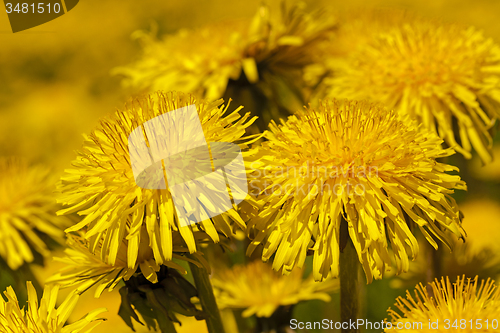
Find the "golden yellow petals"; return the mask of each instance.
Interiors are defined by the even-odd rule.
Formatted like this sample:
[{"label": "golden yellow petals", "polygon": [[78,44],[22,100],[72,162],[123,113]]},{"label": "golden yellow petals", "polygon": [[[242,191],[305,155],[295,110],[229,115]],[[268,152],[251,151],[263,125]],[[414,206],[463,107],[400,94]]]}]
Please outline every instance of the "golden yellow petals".
[{"label": "golden yellow petals", "polygon": [[405,298],[399,296],[395,305],[400,312],[391,309],[387,310],[392,318],[392,329],[387,328],[384,332],[420,332],[431,331],[439,333],[450,332],[498,332],[499,324],[498,315],[500,311],[500,290],[490,278],[487,281],[462,277],[457,277],[457,281],[452,284],[448,277],[442,277],[440,281],[436,280],[430,284],[432,294],[421,284],[417,285],[413,297],[408,290]]},{"label": "golden yellow petals", "polygon": [[0,296],[0,333],[67,333],[90,332],[96,326],[102,323],[103,319],[97,317],[108,310],[102,308],[93,310],[84,317],[70,324],[64,325],[71,314],[77,303],[79,295],[76,291],[69,294],[59,307],[55,308],[59,288],[56,286],[46,286],[39,304],[37,294],[31,282],[27,281],[28,299],[28,308],[20,307],[17,297],[12,287],[8,287],[4,294],[7,300]]},{"label": "golden yellow petals", "polygon": [[[111,267],[125,267],[134,272],[138,265],[152,282],[155,278],[155,272],[161,264],[168,265],[172,260],[176,252],[181,255],[187,252],[193,253],[197,251],[199,242],[218,242],[223,237],[232,237],[237,229],[244,229],[245,225],[233,208],[224,213],[191,225],[182,224],[174,204],[170,187],[154,189],[138,186],[132,168],[128,138],[147,121],[174,110],[191,105],[195,105],[206,142],[237,142],[244,152],[251,137],[245,137],[245,130],[256,119],[250,117],[248,113],[242,116],[238,113],[241,107],[229,112],[229,105],[224,107],[222,99],[214,102],[197,101],[192,95],[174,92],[165,93],[160,91],[134,100],[111,116],[102,120],[95,130],[87,136],[72,169],[66,171],[58,186],[60,192],[59,201],[68,207],[58,212],[60,214],[76,213],[81,216],[81,221],[65,230],[69,233],[82,230],[90,254],[98,255],[103,264]],[[173,148],[183,138],[189,137],[190,133],[172,131],[169,141]],[[165,182],[164,173],[158,176]],[[174,168],[182,173],[183,167]],[[149,161],[150,157],[145,155],[144,160]],[[148,253],[147,258],[143,254]]]},{"label": "golden yellow petals", "polygon": [[[342,238],[351,237],[368,280],[379,279],[392,266],[388,245],[392,247],[398,273],[407,271],[409,267],[408,256],[415,258],[420,248],[412,231],[413,225],[422,231],[430,243],[437,247],[434,237],[451,247],[453,238],[464,236],[457,205],[450,195],[454,189],[467,189],[459,176],[447,174],[457,168],[437,162],[436,158],[452,155],[454,150],[439,148],[442,140],[407,118],[401,120],[395,112],[367,102],[325,100],[316,108],[310,107],[300,111],[279,124],[271,123],[267,138],[250,158],[254,169],[252,186],[261,190],[255,201],[254,216],[249,212],[248,233],[252,240],[247,252],[252,253],[259,245],[263,244],[262,257],[265,261],[273,259],[273,268],[288,273],[295,267],[302,267],[307,254],[312,252],[314,279],[321,280],[330,274],[337,277]],[[346,229],[342,233],[342,223]]]},{"label": "golden yellow petals", "polygon": [[[439,135],[451,147],[468,158],[472,158],[472,150],[476,151],[484,164],[492,161],[492,140],[491,131],[500,114],[500,47],[473,27],[465,27],[412,18],[394,24],[384,24],[385,28],[373,33],[362,43],[358,43],[355,50],[342,57],[334,56],[328,63],[335,75],[324,81],[329,88],[324,89],[329,96],[339,98],[366,99],[383,104],[398,111],[401,115],[409,115],[425,125],[427,129]],[[368,21],[364,26],[370,26]]]},{"label": "golden yellow petals", "polygon": [[57,179],[50,175],[51,170],[42,166],[30,166],[24,161],[12,158],[0,158],[0,260],[4,260],[11,269],[15,270],[25,263],[33,262],[35,251],[45,257],[50,256],[50,251],[47,245],[43,240],[45,235],[60,243],[64,243],[64,234],[63,229],[69,226],[71,222],[67,217],[58,217],[54,214],[60,207],[56,202],[54,192]]}]

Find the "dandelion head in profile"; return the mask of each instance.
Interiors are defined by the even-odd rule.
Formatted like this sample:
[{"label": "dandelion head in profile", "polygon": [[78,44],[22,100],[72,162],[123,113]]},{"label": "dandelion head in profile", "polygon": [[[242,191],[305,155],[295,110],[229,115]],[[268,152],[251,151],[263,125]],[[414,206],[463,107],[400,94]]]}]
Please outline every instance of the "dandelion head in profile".
[{"label": "dandelion head in profile", "polygon": [[[451,283],[448,277],[430,283],[432,294],[421,284],[417,285],[414,296],[407,290],[406,299],[398,296],[395,305],[399,312],[389,308],[388,312],[392,320],[387,327],[386,332],[432,331],[440,333],[449,332],[497,332],[499,327],[498,316],[500,309],[500,290],[491,279],[478,281],[477,276],[473,279],[462,277],[457,278],[457,282]],[[419,330],[415,325],[420,324]]]},{"label": "dandelion head in profile", "polygon": [[55,308],[59,288],[56,286],[46,286],[40,301],[38,297],[35,289],[30,281],[27,282],[28,298],[28,308],[20,307],[16,294],[10,286],[4,293],[6,300],[0,295],[0,333],[67,333],[90,332],[104,320],[97,317],[107,310],[104,308],[93,310],[82,318],[67,325],[66,322],[72,313],[77,303],[79,296],[76,292],[70,293],[57,309]]},{"label": "dandelion head in profile", "polygon": [[[207,213],[207,218],[190,225],[181,224],[169,186],[145,188],[138,185],[131,161],[132,149],[129,144],[131,133],[142,134],[148,132],[145,124],[161,115],[194,105],[201,136],[207,142],[238,143],[239,147],[244,149],[248,141],[244,131],[253,121],[248,114],[241,116],[238,112],[242,107],[228,113],[228,106],[222,106],[222,100],[209,103],[199,102],[190,94],[158,92],[135,100],[109,118],[102,120],[100,124],[85,140],[83,147],[73,164],[74,168],[66,172],[59,185],[60,201],[69,207],[59,212],[59,214],[77,213],[84,217],[80,222],[65,231],[69,232],[85,230],[84,236],[89,242],[88,247],[93,254],[98,247],[100,256],[105,263],[114,266],[117,261],[124,238],[127,242],[127,268],[136,269],[139,252],[145,243],[143,239],[147,235],[147,244],[151,249],[157,266],[172,260],[176,246],[173,240],[180,236],[180,246],[185,246],[191,254],[196,251],[198,242],[207,240],[218,242],[221,237],[232,236],[237,228],[244,228],[244,223],[233,208],[220,215],[214,216]],[[147,149],[138,152],[144,154],[144,163],[153,163],[155,154],[164,146],[177,151],[187,143],[191,133],[185,123],[179,122],[171,130],[159,132],[168,133],[168,137],[142,137],[142,142]],[[206,200],[206,193],[220,193],[212,187],[208,186],[194,194],[206,211],[213,209]],[[159,161],[159,177],[165,182],[163,176],[174,168]],[[211,155],[215,161],[218,154],[224,155],[225,151],[213,150]],[[173,164],[178,168],[182,167],[181,162],[174,159]]]},{"label": "dandelion head in profile", "polygon": [[25,263],[33,262],[36,253],[48,258],[51,252],[45,240],[47,236],[60,243],[64,243],[64,234],[63,229],[71,225],[71,221],[66,217],[58,217],[54,214],[60,207],[57,203],[53,193],[57,179],[51,176],[51,170],[42,166],[30,166],[25,161],[13,158],[0,158],[0,260],[4,260],[11,269],[15,270]]},{"label": "dandelion head in profile", "polygon": [[[155,262],[152,251],[148,244],[149,238],[145,228],[141,228],[141,242],[139,245],[135,267],[128,267],[128,243],[124,238],[121,244],[115,261],[113,265],[108,264],[106,259],[106,254],[103,253],[102,242],[93,249],[90,248],[89,241],[84,238],[82,234],[68,234],[67,243],[64,257],[54,257],[55,261],[63,262],[64,266],[55,274],[46,281],[48,283],[55,283],[63,288],[74,287],[79,294],[85,292],[96,284],[95,297],[98,298],[104,290],[112,291],[120,282],[129,280],[132,275],[140,268],[140,271],[144,277],[153,283],[158,283],[157,273],[160,269],[159,265]],[[175,268],[183,269],[172,262],[166,261],[165,265],[174,265]],[[174,252],[173,257],[179,257]]]},{"label": "dandelion head in profile", "polygon": [[408,114],[439,135],[449,146],[470,159],[473,148],[485,163],[492,161],[491,151],[492,139],[490,131],[499,115],[500,105],[500,47],[474,28],[443,24],[413,18],[409,23],[396,25],[376,35],[343,60],[337,61],[335,72],[336,76],[330,79],[330,96],[342,98],[367,99],[381,103],[403,114]]},{"label": "dandelion head in profile", "polygon": [[253,241],[247,251],[252,253],[259,244],[263,244],[262,258],[267,261],[273,257],[273,268],[287,273],[297,266],[302,267],[307,254],[313,254],[313,270],[316,281],[325,278],[331,272],[334,277],[339,275],[339,255],[350,236],[368,280],[381,277],[391,263],[388,244],[392,247],[398,272],[407,271],[409,266],[408,254],[413,258],[418,254],[418,243],[412,231],[417,226],[432,245],[438,247],[434,237],[450,246],[454,237],[463,237],[459,209],[450,194],[456,189],[466,189],[459,176],[448,174],[449,171],[458,171],[455,167],[437,162],[436,159],[454,154],[454,150],[440,148],[441,139],[409,119],[400,119],[396,113],[377,105],[364,102],[328,100],[321,102],[318,108],[308,107],[278,124],[271,123],[267,139],[253,156],[254,180],[251,185],[262,190],[255,203],[259,213],[248,222],[248,232]]},{"label": "dandelion head in profile", "polygon": [[[210,100],[223,97],[229,82],[238,81],[237,86],[257,83],[274,75],[285,76],[297,71],[314,62],[315,52],[320,41],[326,39],[328,32],[332,30],[333,24],[327,17],[320,17],[319,13],[307,13],[299,3],[288,7],[283,4],[280,11],[272,11],[265,5],[260,6],[253,19],[227,20],[222,22],[209,24],[195,29],[184,29],[157,39],[154,34],[139,31],[134,34],[141,40],[143,47],[143,54],[136,63],[114,69],[115,73],[123,75],[125,85],[144,90],[153,90],[160,89],[185,91]],[[300,79],[300,75],[295,75],[294,79]]]}]

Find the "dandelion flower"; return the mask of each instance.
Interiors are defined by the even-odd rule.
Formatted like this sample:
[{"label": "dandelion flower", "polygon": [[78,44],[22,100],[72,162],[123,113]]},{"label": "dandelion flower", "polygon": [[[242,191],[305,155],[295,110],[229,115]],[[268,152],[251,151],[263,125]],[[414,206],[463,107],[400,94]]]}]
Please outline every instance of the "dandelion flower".
[{"label": "dandelion flower", "polygon": [[[409,271],[396,277],[390,277],[390,283],[391,287],[400,289],[415,286],[418,282],[427,280],[432,272],[429,271],[433,269],[435,275],[455,276],[462,275],[466,277],[473,277],[477,276],[479,279],[496,278],[500,276],[500,259],[495,251],[489,247],[483,246],[480,251],[475,251],[475,247],[479,247],[469,233],[470,227],[464,222],[463,226],[467,232],[467,242],[456,241],[452,252],[443,251],[442,253],[437,253],[437,263],[440,267],[429,267],[429,258],[436,254],[435,250],[429,247],[425,247],[421,249],[418,257],[411,265]],[[464,220],[466,222],[467,216]]]},{"label": "dandelion flower", "polygon": [[288,273],[296,266],[302,267],[307,254],[313,254],[313,271],[315,280],[321,280],[331,273],[333,277],[339,276],[339,255],[349,236],[352,241],[369,282],[381,278],[391,261],[388,249],[388,242],[392,248],[399,273],[409,269],[408,253],[415,259],[418,252],[418,243],[411,230],[417,226],[433,246],[437,248],[435,237],[449,246],[454,237],[464,237],[458,207],[450,194],[455,189],[466,189],[459,176],[445,173],[449,171],[458,171],[456,167],[437,162],[436,159],[454,154],[453,150],[440,148],[441,138],[420,129],[416,123],[408,119],[401,120],[395,112],[365,102],[343,101],[322,101],[319,107],[301,110],[278,125],[272,122],[266,135],[269,140],[262,143],[252,162],[256,184],[250,186],[264,189],[254,204],[259,208],[258,215],[248,221],[248,234],[253,240],[248,249],[250,255],[259,244],[263,244],[262,258],[266,261],[273,257],[273,268]]},{"label": "dandelion flower", "polygon": [[[141,128],[143,123],[171,111],[195,104],[206,142],[237,142],[243,150],[250,137],[244,137],[246,128],[254,121],[248,114],[241,116],[237,113],[241,107],[227,114],[229,106],[222,106],[222,100],[209,103],[196,101],[193,96],[181,93],[167,93],[159,92],[134,101],[110,117],[101,121],[100,125],[85,139],[84,145],[73,165],[75,169],[67,170],[58,187],[61,193],[60,201],[68,207],[57,214],[68,214],[76,212],[84,217],[81,221],[65,231],[70,232],[85,230],[84,237],[89,240],[90,251],[94,254],[99,245],[101,259],[111,266],[115,266],[123,239],[127,239],[127,267],[133,269],[137,264],[145,226],[156,265],[161,265],[173,259],[174,240],[178,235],[190,253],[196,252],[199,240],[208,239],[217,242],[223,237],[230,237],[236,228],[244,228],[245,224],[234,209],[195,224],[183,225],[179,222],[179,210],[175,210],[170,189],[149,189],[137,186],[133,171],[129,154],[128,139],[134,129]],[[157,139],[156,144],[164,144],[174,150],[191,139],[188,133],[173,132],[166,142],[156,138],[148,138],[149,144],[153,146],[153,139]],[[190,124],[177,124],[184,127],[187,131]],[[164,179],[165,168],[159,178]]]},{"label": "dandelion flower", "polygon": [[254,314],[258,317],[269,317],[281,306],[293,305],[303,301],[317,299],[329,302],[331,297],[326,293],[338,289],[338,280],[330,279],[324,282],[315,282],[312,277],[302,278],[303,272],[298,270],[289,275],[285,276],[273,270],[270,265],[259,260],[243,265],[238,265],[215,273],[212,282],[216,294],[218,305],[222,308],[244,309],[243,316],[248,317]]},{"label": "dandelion flower", "polygon": [[[252,20],[235,20],[216,23],[192,30],[183,29],[174,34],[168,35],[159,40],[148,33],[140,31],[135,34],[143,43],[143,55],[135,64],[115,69],[115,73],[125,75],[124,84],[140,89],[162,90],[179,90],[196,94],[210,100],[222,98],[230,80],[236,81],[243,77],[246,83],[254,84],[263,78],[263,73],[285,75],[306,65],[313,62],[314,50],[319,41],[325,38],[325,34],[333,25],[327,20],[318,20],[318,15],[306,13],[299,5],[288,8],[283,7],[279,15],[272,15],[266,6],[261,6]],[[192,48],[196,44],[196,51]]]},{"label": "dandelion flower", "polygon": [[[468,200],[459,206],[464,217],[462,225],[467,232],[467,242],[457,241],[452,252],[442,251],[438,257],[439,266],[437,275],[452,276],[464,275],[469,278],[477,275],[479,279],[491,278],[496,279],[500,276],[500,245],[498,241],[500,234],[500,205],[497,201],[487,198],[477,198],[479,199]],[[429,247],[425,247],[417,259],[412,264],[408,273],[400,275],[398,279],[391,278],[391,285],[395,287],[413,287],[420,281],[425,281],[429,273],[429,256],[433,255],[435,251]]]},{"label": "dandelion flower", "polygon": [[7,300],[0,296],[0,333],[67,333],[90,332],[93,328],[101,323],[103,319],[96,318],[98,315],[108,310],[103,308],[92,311],[83,318],[68,325],[64,325],[75,307],[79,297],[78,293],[71,293],[56,310],[55,308],[58,292],[58,286],[46,286],[44,290],[43,296],[39,304],[36,291],[31,282],[27,281],[28,299],[28,309],[20,308],[16,295],[12,287],[8,287],[4,294]]},{"label": "dandelion flower", "polygon": [[138,251],[136,265],[130,269],[127,265],[127,241],[123,239],[114,265],[107,264],[106,257],[101,260],[102,250],[102,241],[97,247],[92,254],[89,248],[89,242],[79,235],[68,234],[67,247],[65,250],[65,257],[55,257],[54,260],[65,263],[65,265],[59,272],[47,280],[47,283],[56,283],[64,288],[78,285],[77,291],[81,293],[98,284],[94,297],[99,297],[105,289],[111,291],[123,280],[128,280],[137,270],[139,266],[143,274],[154,283],[158,282],[156,274],[159,268],[154,259],[152,251],[148,245],[148,236],[143,227],[142,234],[142,239]]},{"label": "dandelion flower", "polygon": [[[95,296],[97,299],[106,288],[111,292],[120,282],[129,280],[139,269],[143,276],[152,283],[158,283],[158,278],[157,273],[160,269],[154,258],[152,250],[149,245],[149,236],[144,225],[141,229],[141,239],[138,250],[136,263],[134,267],[127,266],[128,246],[128,241],[123,238],[115,263],[112,265],[108,263],[102,249],[102,241],[92,253],[88,242],[83,236],[79,235],[68,234],[67,245],[64,257],[55,257],[54,260],[64,263],[64,267],[46,281],[48,283],[56,283],[63,288],[78,286],[77,291],[81,293],[96,285]],[[173,240],[174,246],[174,251],[171,257],[176,259],[194,262],[198,265],[206,265],[205,261],[197,253],[193,254],[199,259],[198,263],[181,255],[189,250],[182,247],[182,240],[180,235],[175,235]],[[167,261],[162,264],[177,270],[186,274],[185,268],[172,261]]]},{"label": "dandelion flower", "polygon": [[70,226],[70,220],[66,217],[56,217],[55,212],[60,208],[55,199],[53,193],[55,189],[56,179],[51,177],[50,170],[42,166],[29,166],[22,160],[11,158],[0,158],[0,258],[4,260],[11,269],[15,270],[25,263],[33,262],[35,252],[45,257],[50,256],[50,251],[46,243],[46,236],[64,244],[64,228]]},{"label": "dandelion flower", "polygon": [[[191,92],[213,99],[221,98],[224,92],[229,79],[237,79],[241,73],[242,67],[243,54],[246,22],[236,21],[231,21],[205,27],[195,30],[182,30],[175,34],[166,36],[163,40],[157,40],[152,34],[141,31],[135,32],[135,37],[141,39],[143,50],[143,54],[140,60],[130,66],[114,70],[126,76],[124,83],[142,90],[150,89],[154,91],[159,89]],[[191,47],[196,44],[196,53]]]},{"label": "dandelion flower", "polygon": [[486,164],[491,161],[492,138],[490,132],[499,115],[500,105],[500,47],[476,29],[419,20],[414,20],[410,23],[396,26],[384,33],[379,34],[337,64],[334,77],[329,80],[329,95],[338,98],[367,99],[395,109],[402,114],[407,114],[424,124],[426,128],[438,134],[450,146],[467,158],[471,158],[472,147]]},{"label": "dandelion flower", "polygon": [[[498,332],[498,315],[500,311],[500,290],[491,279],[478,281],[477,277],[473,279],[457,278],[457,282],[452,284],[448,277],[437,280],[430,284],[433,297],[422,284],[416,285],[415,298],[407,290],[406,299],[399,297],[396,301],[396,306],[403,315],[391,309],[387,310],[392,318],[392,329],[386,328],[385,332],[403,332],[407,333],[424,331],[443,332]],[[438,320],[438,326],[429,327],[429,323],[434,323]],[[415,323],[422,323],[420,329],[416,328]]]}]

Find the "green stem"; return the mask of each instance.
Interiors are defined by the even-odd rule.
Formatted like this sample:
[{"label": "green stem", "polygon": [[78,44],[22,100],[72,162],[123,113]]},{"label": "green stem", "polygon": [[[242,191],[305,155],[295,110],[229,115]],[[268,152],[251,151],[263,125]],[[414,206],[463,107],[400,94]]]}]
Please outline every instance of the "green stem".
[{"label": "green stem", "polygon": [[427,244],[427,262],[428,260],[426,274],[427,290],[430,296],[434,296],[432,288],[430,284],[432,281],[433,283],[435,278],[440,279],[442,273],[443,257],[444,253],[442,244],[438,249],[434,249],[430,244]]},{"label": "green stem", "polygon": [[209,333],[224,333],[224,329],[222,320],[216,301],[211,283],[209,277],[208,272],[204,269],[190,263],[190,267],[193,277],[195,283],[198,291],[200,302],[203,310],[208,316],[206,323]]},{"label": "green stem", "polygon": [[357,321],[359,313],[359,296],[358,283],[359,261],[357,253],[351,240],[349,239],[343,251],[340,255],[340,294],[341,316],[341,322],[348,328],[346,329],[342,328],[342,333],[358,333],[360,330],[351,327],[350,323]]}]

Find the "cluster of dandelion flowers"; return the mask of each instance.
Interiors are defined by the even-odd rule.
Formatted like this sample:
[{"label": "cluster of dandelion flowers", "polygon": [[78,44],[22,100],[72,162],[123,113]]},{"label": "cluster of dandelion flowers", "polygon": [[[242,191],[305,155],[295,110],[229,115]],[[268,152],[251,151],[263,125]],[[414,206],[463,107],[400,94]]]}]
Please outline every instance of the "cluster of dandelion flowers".
[{"label": "cluster of dandelion flowers", "polygon": [[222,308],[244,309],[243,316],[248,317],[254,314],[258,317],[270,317],[281,306],[287,306],[296,304],[302,301],[317,299],[329,302],[331,297],[327,293],[338,289],[338,280],[330,279],[324,282],[315,282],[311,276],[303,278],[303,271],[297,270],[285,276],[278,272],[274,271],[270,265],[259,260],[243,265],[238,265],[215,272],[212,281],[218,305]]},{"label": "cluster of dandelion flowers", "polygon": [[414,259],[418,252],[417,240],[411,232],[415,224],[433,246],[438,247],[434,237],[450,246],[454,237],[464,237],[458,207],[450,194],[455,189],[466,189],[465,184],[459,177],[445,172],[458,170],[452,166],[437,162],[436,159],[454,154],[453,150],[440,148],[441,139],[431,133],[421,129],[415,122],[408,119],[401,120],[396,113],[377,105],[363,102],[327,100],[320,103],[319,107],[301,110],[278,125],[273,122],[267,135],[268,141],[264,142],[253,157],[255,183],[250,186],[264,189],[254,204],[259,208],[258,215],[248,221],[248,234],[253,240],[247,251],[251,253],[263,243],[263,260],[268,261],[274,254],[273,269],[289,272],[296,266],[302,267],[307,254],[313,252],[313,271],[315,280],[321,280],[331,273],[335,278],[339,273],[339,257],[342,243],[350,236],[368,280],[380,278],[391,263],[387,242],[391,245],[399,272],[409,270],[408,251]]},{"label": "cluster of dandelion flowers", "polygon": [[25,263],[33,262],[36,253],[46,257],[50,255],[50,250],[46,243],[48,238],[64,244],[64,234],[63,229],[71,225],[71,221],[66,217],[58,217],[54,214],[60,207],[57,203],[53,193],[57,179],[51,176],[50,169],[42,166],[30,166],[23,160],[12,158],[0,158],[0,260],[4,260],[11,269],[15,270]]},{"label": "cluster of dandelion flowers", "polygon": [[[228,21],[212,24],[193,30],[184,29],[158,40],[149,33],[139,31],[135,34],[143,43],[143,54],[139,60],[127,66],[116,68],[114,72],[125,76],[123,84],[145,90],[179,90],[192,93],[212,101],[222,97],[230,80],[237,80],[244,76],[250,84],[258,82],[264,67],[268,70],[276,70],[281,66],[282,74],[313,62],[314,49],[318,42],[326,37],[326,32],[333,26],[324,20],[315,19],[317,15],[310,15],[297,6],[282,9],[279,15],[271,15],[267,6],[262,6],[252,20],[246,19]],[[196,51],[192,50],[192,45],[196,45]]]},{"label": "cluster of dandelion flowers", "polygon": [[84,317],[68,325],[64,325],[75,307],[79,297],[77,293],[70,293],[59,307],[55,308],[59,288],[56,286],[46,286],[44,290],[43,295],[39,303],[36,291],[31,282],[27,281],[28,299],[28,309],[20,308],[16,295],[12,287],[8,287],[4,294],[7,300],[0,296],[0,333],[67,333],[90,332],[104,320],[97,317],[107,310],[104,308],[93,310]]},{"label": "cluster of dandelion flowers", "polygon": [[412,22],[393,27],[386,32],[378,34],[355,52],[336,63],[335,76],[326,81],[331,88],[328,92],[329,96],[340,98],[365,99],[381,103],[403,114],[408,114],[442,137],[448,145],[467,158],[471,158],[472,147],[486,164],[492,160],[491,152],[492,140],[490,131],[499,115],[500,105],[500,47],[491,40],[484,37],[482,33],[471,27],[467,28],[414,19]]},{"label": "cluster of dandelion flowers", "polygon": [[[112,267],[116,262],[123,239],[127,239],[127,267],[132,268],[136,267],[144,227],[149,238],[148,245],[152,250],[155,262],[160,265],[172,260],[176,248],[174,241],[179,236],[183,246],[191,253],[197,252],[197,242],[206,240],[216,242],[222,237],[231,237],[236,229],[246,227],[236,211],[232,209],[220,215],[189,225],[182,225],[179,221],[178,212],[175,208],[170,189],[151,189],[139,187],[134,176],[129,153],[128,138],[132,131],[153,118],[184,107],[195,105],[206,142],[237,142],[243,151],[249,141],[245,134],[245,129],[253,122],[248,113],[242,117],[238,112],[242,107],[228,113],[229,106],[222,105],[223,101],[209,102],[198,102],[192,95],[174,92],[158,92],[133,101],[110,117],[101,121],[100,125],[87,137],[77,159],[73,163],[73,169],[67,170],[58,186],[61,193],[59,201],[70,207],[57,213],[67,214],[76,212],[83,217],[81,221],[65,231],[69,232],[85,230],[84,237],[89,240],[89,248],[92,253],[100,246],[100,257]],[[149,144],[158,143],[175,149],[182,141],[191,140],[178,127],[179,133],[175,132],[164,142],[159,138],[149,138]],[[164,176],[165,168],[160,176]]]},{"label": "cluster of dandelion flowers", "polygon": [[[396,306],[403,315],[391,309],[388,311],[393,321],[387,325],[386,332],[419,332],[423,331],[448,332],[498,332],[499,325],[498,318],[500,311],[500,290],[491,279],[478,281],[477,277],[473,280],[463,277],[458,277],[456,282],[452,284],[447,276],[430,284],[432,291],[432,297],[422,284],[417,285],[414,298],[408,290],[405,298],[399,297],[396,301]],[[414,325],[421,322],[420,327]],[[433,322],[434,326],[429,327]],[[438,321],[439,325],[434,324]]]}]

